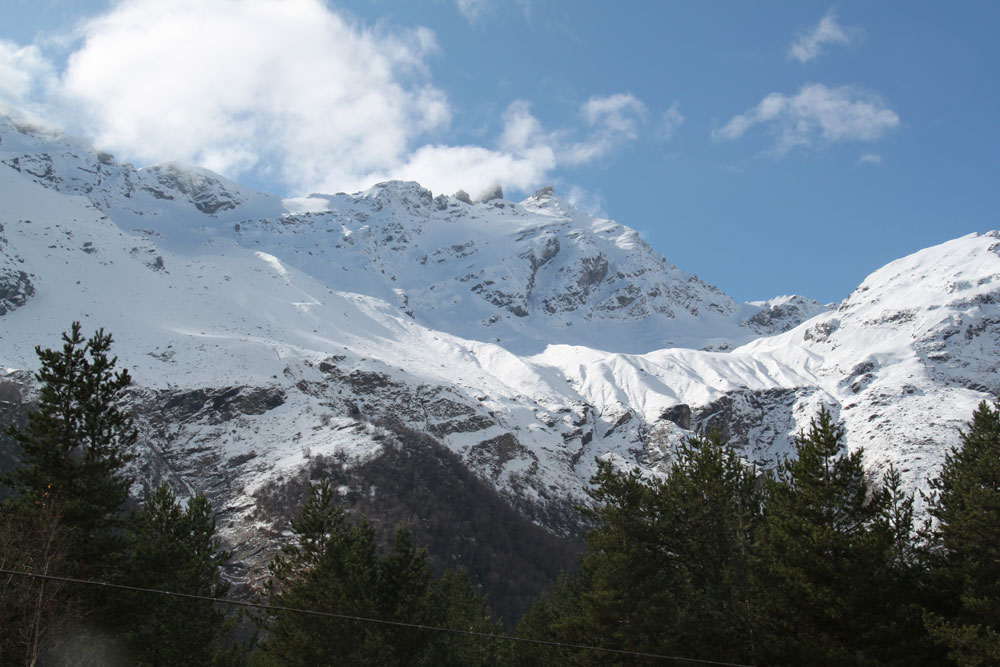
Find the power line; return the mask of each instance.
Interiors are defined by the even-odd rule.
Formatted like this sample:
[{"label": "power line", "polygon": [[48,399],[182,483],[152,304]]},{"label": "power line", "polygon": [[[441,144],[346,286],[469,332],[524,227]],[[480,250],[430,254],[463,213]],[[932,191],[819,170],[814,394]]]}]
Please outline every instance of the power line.
[{"label": "power line", "polygon": [[463,635],[502,641],[518,642],[545,646],[602,652],[661,660],[728,667],[753,667],[742,663],[734,663],[666,655],[545,640],[530,639],[520,637],[410,623],[342,614],[332,612],[289,607],[284,606],[183,593],[52,575],[48,575],[0,568],[0,573],[23,577],[56,581],[67,583],[96,586],[113,589],[124,590],[219,603],[228,605],[254,608],[275,612],[287,612],[360,622]]}]

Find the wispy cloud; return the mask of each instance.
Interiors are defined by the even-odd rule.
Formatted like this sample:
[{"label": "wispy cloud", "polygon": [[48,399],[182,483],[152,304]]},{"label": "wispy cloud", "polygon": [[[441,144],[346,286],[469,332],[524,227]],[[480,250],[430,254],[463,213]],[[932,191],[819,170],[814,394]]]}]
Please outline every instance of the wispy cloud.
[{"label": "wispy cloud", "polygon": [[604,209],[605,203],[603,196],[598,193],[592,192],[578,186],[571,186],[565,196],[566,200],[573,206],[578,209],[596,217],[608,217]]},{"label": "wispy cloud", "polygon": [[860,156],[857,162],[857,165],[863,165],[867,164],[880,165],[883,163],[883,159],[881,155],[877,154],[870,153]]},{"label": "wispy cloud", "polygon": [[684,123],[686,119],[679,111],[679,103],[675,101],[668,109],[661,114],[661,121],[659,130],[659,134],[663,139],[671,139],[679,127]]},{"label": "wispy cloud", "polygon": [[519,99],[509,105],[503,116],[503,129],[494,147],[433,145],[420,147],[409,159],[387,175],[393,178],[412,178],[437,190],[450,193],[460,188],[476,192],[496,181],[524,192],[547,182],[551,172],[561,165],[584,165],[605,157],[638,138],[646,111],[641,101],[629,94],[616,94],[604,97],[593,97],[583,104],[580,111],[586,127],[547,130],[532,112],[530,103]]},{"label": "wispy cloud", "polygon": [[840,26],[834,13],[830,10],[811,31],[799,35],[789,49],[788,54],[789,59],[795,59],[802,63],[806,63],[820,55],[825,45],[832,44],[850,45],[862,34],[859,28]]},{"label": "wispy cloud", "polygon": [[507,188],[530,190],[546,183],[557,166],[591,163],[636,140],[648,128],[644,103],[628,93],[596,96],[581,104],[579,120],[564,128],[544,129],[526,101],[514,101],[505,112],[499,136],[480,145],[448,145],[434,140],[448,129],[454,111],[448,97],[432,80],[429,64],[438,51],[434,34],[426,29],[372,29],[347,20],[320,0],[118,0],[109,11],[82,24],[65,67],[57,71],[39,47],[0,42],[0,102],[31,111],[51,123],[95,138],[99,145],[139,164],[181,159],[234,177],[254,176],[284,185],[288,194],[358,190],[388,178],[414,179],[438,192],[477,191],[498,180]]},{"label": "wispy cloud", "polygon": [[779,93],[770,93],[758,104],[744,113],[733,117],[727,124],[712,133],[715,139],[737,140],[756,126],[764,126],[778,138],[773,150],[778,156],[794,148],[821,148],[832,143],[847,141],[871,141],[879,139],[898,126],[901,120],[878,96],[850,86],[832,88],[821,84],[808,84],[791,96]]},{"label": "wispy cloud", "polygon": [[591,130],[590,136],[582,141],[563,146],[560,151],[564,161],[571,164],[584,164],[605,156],[621,144],[635,140],[638,136],[640,125],[646,114],[646,107],[639,99],[630,94],[615,94],[608,96],[591,98],[581,107],[581,115]]},{"label": "wispy cloud", "polygon": [[489,4],[489,0],[455,0],[459,10],[471,24],[481,17],[486,10]]}]

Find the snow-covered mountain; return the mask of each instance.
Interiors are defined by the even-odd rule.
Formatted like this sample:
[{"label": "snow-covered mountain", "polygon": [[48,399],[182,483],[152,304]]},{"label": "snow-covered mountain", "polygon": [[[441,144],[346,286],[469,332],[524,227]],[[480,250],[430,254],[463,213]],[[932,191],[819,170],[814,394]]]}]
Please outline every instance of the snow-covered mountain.
[{"label": "snow-covered mountain", "polygon": [[851,447],[864,447],[874,469],[895,461],[912,487],[933,473],[977,402],[1000,391],[1000,235],[967,236],[899,260],[875,272],[838,307],[794,296],[742,304],[670,263],[627,226],[583,214],[545,188],[520,203],[433,194],[415,183],[387,182],[357,194],[316,194],[290,201],[255,191],[201,169],[174,163],[136,170],[81,141],[0,119],[0,366],[3,394],[25,400],[37,345],[52,347],[72,320],[113,332],[120,361],[134,376],[144,438],[139,466],[148,484],[167,478],[182,488],[206,491],[223,512],[225,534],[251,557],[277,519],[261,515],[262,494],[326,460],[350,467],[377,457],[395,441],[382,424],[393,422],[434,436],[526,516],[558,532],[568,526],[568,506],[581,500],[597,456],[656,475],[666,469],[674,446],[695,429],[722,427],[754,462],[771,465],[823,402],[834,407],[847,425]]}]

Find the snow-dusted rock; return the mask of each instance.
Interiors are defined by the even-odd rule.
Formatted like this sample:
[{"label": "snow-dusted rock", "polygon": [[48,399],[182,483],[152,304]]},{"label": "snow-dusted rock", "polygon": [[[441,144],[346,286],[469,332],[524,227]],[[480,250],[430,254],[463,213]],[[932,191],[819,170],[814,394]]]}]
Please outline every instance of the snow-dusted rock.
[{"label": "snow-dusted rock", "polygon": [[823,403],[833,406],[847,426],[852,448],[863,446],[874,468],[894,461],[912,486],[934,472],[977,402],[1000,392],[1000,240],[995,233],[966,237],[905,257],[875,272],[844,302],[833,308],[796,296],[745,305],[670,263],[625,225],[583,214],[545,187],[519,204],[495,197],[473,204],[467,195],[437,196],[415,183],[389,182],[352,195],[315,195],[285,202],[197,168],[171,164],[137,170],[77,140],[0,120],[0,369],[35,369],[34,345],[53,346],[73,319],[114,332],[116,354],[133,375],[144,417],[143,480],[208,491],[227,518],[222,527],[235,542],[252,530],[258,490],[327,456],[348,465],[376,457],[388,442],[376,424],[389,419],[434,436],[528,517],[559,529],[556,510],[580,500],[598,457],[660,475],[669,466],[675,445],[694,429],[721,428],[742,446],[748,459],[768,466],[789,451],[791,439]]}]

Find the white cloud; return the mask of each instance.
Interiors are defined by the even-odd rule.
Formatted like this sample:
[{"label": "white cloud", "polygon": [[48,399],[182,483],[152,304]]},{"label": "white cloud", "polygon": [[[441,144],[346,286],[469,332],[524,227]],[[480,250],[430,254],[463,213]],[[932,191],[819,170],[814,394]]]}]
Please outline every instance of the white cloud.
[{"label": "white cloud", "polygon": [[432,83],[427,62],[438,50],[434,35],[427,29],[398,30],[372,29],[346,20],[320,0],[117,0],[107,12],[80,25],[74,39],[63,43],[73,50],[61,72],[55,69],[37,46],[23,47],[0,41],[0,102],[30,109],[47,121],[87,136],[125,160],[146,164],[168,160],[191,162],[238,179],[249,175],[285,188],[280,194],[303,195],[312,192],[357,191],[387,178],[415,179],[436,192],[477,191],[498,180],[506,189],[529,190],[545,184],[558,166],[587,164],[639,138],[647,113],[641,101],[629,94],[595,96],[582,105],[577,126],[546,131],[525,101],[514,101],[504,113],[501,134],[489,145],[445,145],[434,139],[450,124],[452,110],[445,93]]},{"label": "white cloud", "polygon": [[645,106],[632,95],[618,94],[605,97],[593,97],[581,106],[581,114],[589,128],[584,139],[571,140],[569,130],[547,131],[533,114],[527,101],[517,100],[510,104],[503,116],[504,126],[495,149],[472,146],[425,146],[417,150],[406,163],[390,173],[390,177],[416,180],[436,191],[451,193],[460,188],[475,193],[498,181],[506,188],[528,191],[548,182],[550,173],[561,165],[578,165],[590,163],[605,156],[639,137],[641,116],[645,114]]},{"label": "white cloud", "polygon": [[605,156],[624,143],[633,141],[638,137],[640,125],[646,114],[646,107],[640,100],[630,94],[614,94],[603,97],[591,97],[581,108],[581,115],[591,130],[590,134],[585,140],[563,146],[560,152],[562,161],[569,164],[585,164]]},{"label": "white cloud", "polygon": [[459,10],[469,22],[475,22],[484,13],[488,6],[488,0],[455,0]]},{"label": "white cloud", "polygon": [[581,187],[575,185],[570,187],[565,196],[566,200],[573,206],[578,209],[593,216],[605,218],[607,214],[604,209],[605,203],[604,198],[598,193],[591,192]]},{"label": "white cloud", "polygon": [[675,101],[667,110],[662,113],[661,118],[661,125],[659,131],[660,136],[665,139],[670,139],[675,133],[678,128],[684,123],[686,119],[679,111],[679,103]]},{"label": "white cloud", "polygon": [[505,189],[512,188],[522,191],[530,190],[545,181],[549,172],[556,164],[547,150],[541,149],[532,155],[520,156],[501,151],[475,146],[426,145],[416,150],[406,163],[387,174],[388,178],[418,181],[435,192],[452,193],[462,189],[475,194],[495,183],[500,183]]},{"label": "white cloud", "polygon": [[855,41],[860,34],[860,29],[851,27],[844,27],[839,24],[834,13],[830,10],[820,21],[817,26],[807,33],[801,34],[791,46],[788,52],[789,59],[795,59],[802,63],[808,62],[820,55],[823,46],[827,44],[836,44],[849,45]]},{"label": "white cloud", "polygon": [[865,154],[860,157],[857,162],[857,165],[871,164],[876,165],[881,165],[883,161],[882,156],[878,154],[868,153],[870,154]]},{"label": "white cloud", "polygon": [[845,141],[872,141],[880,138],[900,124],[899,117],[876,96],[850,86],[831,88],[821,84],[810,84],[801,88],[797,94],[790,96],[779,93],[771,93],[758,104],[743,114],[735,116],[723,127],[713,132],[713,138],[733,140],[738,139],[755,126],[764,125],[779,137],[774,152],[780,155],[795,147],[820,148],[831,143]]},{"label": "white cloud", "polygon": [[53,74],[51,66],[36,46],[21,47],[9,41],[0,40],[0,104],[18,107],[28,105],[33,92],[51,87]]},{"label": "white cloud", "polygon": [[142,161],[172,158],[191,161],[234,177],[254,168],[274,173],[284,184],[308,189],[358,185],[359,175],[386,169],[404,159],[411,141],[422,132],[446,126],[451,113],[443,92],[426,83],[425,57],[435,49],[433,37],[426,29],[385,35],[353,26],[315,0],[128,0],[82,26],[82,46],[71,56],[62,78],[64,100],[81,113],[99,143]]},{"label": "white cloud", "polygon": [[645,113],[645,105],[631,94],[614,94],[606,97],[592,97],[582,106],[582,113],[589,125],[605,128],[609,132],[630,136],[634,138],[636,132],[637,118]]}]

